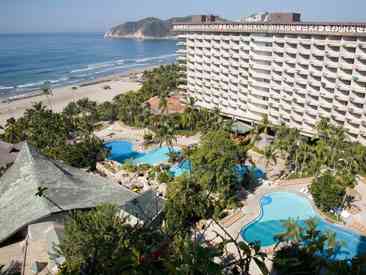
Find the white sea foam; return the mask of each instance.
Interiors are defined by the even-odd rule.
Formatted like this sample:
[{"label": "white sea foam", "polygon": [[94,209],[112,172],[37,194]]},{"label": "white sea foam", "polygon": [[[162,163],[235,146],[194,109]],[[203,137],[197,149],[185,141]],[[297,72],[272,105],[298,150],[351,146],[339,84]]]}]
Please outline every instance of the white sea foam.
[{"label": "white sea foam", "polygon": [[162,55],[153,57],[149,57],[140,59],[136,59],[136,63],[144,63],[150,61],[162,59],[164,59],[177,56],[177,54],[168,54],[166,55]]},{"label": "white sea foam", "polygon": [[38,81],[40,82],[28,83],[16,86],[18,87],[16,88],[27,88],[39,86],[45,83],[45,81]]},{"label": "white sea foam", "polygon": [[99,63],[90,64],[83,68],[77,69],[70,71],[71,74],[75,74],[85,72],[93,71],[97,70],[101,68],[108,68],[107,71],[113,70],[114,68],[118,69],[120,65],[127,63],[135,63],[140,64],[156,60],[158,61],[163,60],[166,58],[168,58],[176,56],[176,54],[166,54],[168,55],[164,55],[149,57],[138,59],[118,59],[116,60]]},{"label": "white sea foam", "polygon": [[15,88],[12,86],[1,86],[0,84],[0,90],[7,90]]}]

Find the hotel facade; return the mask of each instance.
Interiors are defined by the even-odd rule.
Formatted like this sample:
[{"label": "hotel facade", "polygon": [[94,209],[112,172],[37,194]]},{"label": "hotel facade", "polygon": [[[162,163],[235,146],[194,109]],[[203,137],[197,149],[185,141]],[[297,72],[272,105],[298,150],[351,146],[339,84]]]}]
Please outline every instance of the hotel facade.
[{"label": "hotel facade", "polygon": [[215,20],[173,25],[178,35],[178,63],[183,73],[184,84],[179,87],[188,95],[195,98],[198,106],[209,108],[219,108],[222,113],[240,120],[252,123],[259,122],[266,114],[272,124],[286,123],[289,127],[298,128],[305,135],[314,135],[314,127],[321,117],[330,118],[334,124],[343,126],[348,132],[351,139],[366,144],[366,23],[322,23],[300,22],[300,14],[272,14],[272,20],[264,23],[254,22],[215,22]]}]

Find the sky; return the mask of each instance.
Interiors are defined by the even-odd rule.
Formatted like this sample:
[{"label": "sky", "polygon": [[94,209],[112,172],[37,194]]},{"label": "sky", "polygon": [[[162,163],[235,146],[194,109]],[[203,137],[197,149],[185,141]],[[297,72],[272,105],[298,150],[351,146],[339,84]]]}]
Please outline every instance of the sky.
[{"label": "sky", "polygon": [[126,21],[134,20],[149,16],[159,17],[164,19],[175,16],[184,16],[194,14],[216,14],[228,19],[237,20],[243,16],[262,11],[292,11],[302,13],[302,21],[366,21],[366,0],[360,0],[0,0],[0,33],[31,32],[105,32],[111,27]]}]

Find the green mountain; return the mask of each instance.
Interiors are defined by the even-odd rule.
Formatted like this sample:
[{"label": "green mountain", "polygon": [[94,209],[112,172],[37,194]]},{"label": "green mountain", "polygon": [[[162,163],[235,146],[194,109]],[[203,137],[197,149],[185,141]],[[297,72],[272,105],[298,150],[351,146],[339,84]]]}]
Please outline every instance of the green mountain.
[{"label": "green mountain", "polygon": [[[174,17],[167,20],[162,20],[158,18],[152,17],[145,18],[137,21],[130,21],[114,27],[112,27],[110,31],[106,32],[105,37],[110,38],[139,38],[143,39],[148,38],[163,38],[172,37],[176,35],[172,32],[172,23],[178,23],[191,22],[193,16],[187,16],[185,17]],[[219,18],[222,22],[227,20]]]}]

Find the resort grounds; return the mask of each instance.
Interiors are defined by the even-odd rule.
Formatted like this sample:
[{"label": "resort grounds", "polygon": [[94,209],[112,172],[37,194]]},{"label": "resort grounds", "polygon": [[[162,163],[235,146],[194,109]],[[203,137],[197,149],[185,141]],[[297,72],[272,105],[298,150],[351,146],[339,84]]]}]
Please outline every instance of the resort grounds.
[{"label": "resort grounds", "polygon": [[100,103],[107,101],[111,101],[114,97],[132,90],[138,90],[142,85],[134,79],[124,75],[114,75],[114,76],[97,79],[91,82],[55,88],[50,95],[45,95],[41,93],[38,95],[32,97],[19,99],[11,101],[7,101],[4,99],[0,103],[0,125],[4,125],[10,117],[18,118],[22,116],[25,110],[31,108],[34,103],[41,102],[56,112],[61,112],[69,103],[83,98],[87,98],[93,101]]}]

